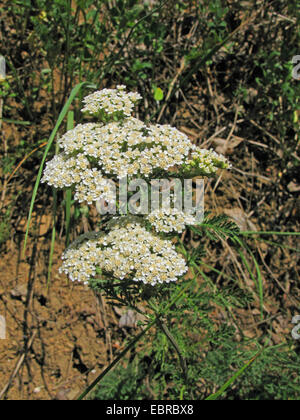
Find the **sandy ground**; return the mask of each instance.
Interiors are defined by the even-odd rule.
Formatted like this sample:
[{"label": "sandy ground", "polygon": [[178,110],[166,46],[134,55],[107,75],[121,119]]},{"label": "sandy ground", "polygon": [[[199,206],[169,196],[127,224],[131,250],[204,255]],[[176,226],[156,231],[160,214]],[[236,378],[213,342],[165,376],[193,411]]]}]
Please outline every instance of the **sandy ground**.
[{"label": "sandy ground", "polygon": [[[66,278],[58,274],[62,246],[55,251],[53,273],[49,288],[47,288],[47,276],[45,272],[46,265],[43,256],[46,248],[41,242],[29,246],[25,260],[20,259],[20,250],[14,247],[0,259],[0,315],[6,319],[6,340],[0,340],[0,395],[8,400],[17,399],[25,400],[32,399],[73,399],[97,375],[108,362],[112,349],[108,341],[110,326],[116,324],[113,314],[107,317],[105,304],[95,296],[93,292],[85,286],[69,284]],[[33,259],[39,262],[32,264]]]}]

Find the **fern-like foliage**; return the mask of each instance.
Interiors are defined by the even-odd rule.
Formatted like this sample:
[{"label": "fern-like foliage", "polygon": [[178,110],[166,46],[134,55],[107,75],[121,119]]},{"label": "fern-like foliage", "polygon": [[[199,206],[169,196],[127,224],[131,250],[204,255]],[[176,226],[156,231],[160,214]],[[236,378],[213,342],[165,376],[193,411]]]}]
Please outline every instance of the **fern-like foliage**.
[{"label": "fern-like foliage", "polygon": [[210,216],[211,212],[206,212],[204,220],[200,225],[190,227],[190,230],[200,236],[206,235],[210,239],[213,241],[218,241],[222,239],[226,240],[228,238],[235,239],[237,235],[239,235],[240,231],[239,227],[231,220],[226,215]]}]

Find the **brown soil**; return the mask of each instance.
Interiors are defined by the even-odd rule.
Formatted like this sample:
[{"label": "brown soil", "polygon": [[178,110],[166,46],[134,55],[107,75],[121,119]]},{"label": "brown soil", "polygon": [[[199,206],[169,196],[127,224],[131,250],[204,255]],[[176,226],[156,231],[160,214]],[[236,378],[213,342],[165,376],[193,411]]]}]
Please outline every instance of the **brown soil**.
[{"label": "brown soil", "polygon": [[[7,324],[7,340],[0,340],[0,394],[9,400],[72,399],[84,388],[109,361],[107,323],[114,323],[113,314],[106,321],[105,308],[90,289],[82,285],[70,285],[63,276],[58,275],[59,258],[64,246],[57,246],[55,251],[53,273],[49,288],[47,288],[47,275],[45,271],[46,265],[42,255],[47,249],[41,241],[28,247],[33,249],[31,253],[27,252],[25,260],[20,259],[20,249],[13,248],[0,260],[0,314],[5,316]],[[38,264],[32,264],[33,259],[38,260]]]}]

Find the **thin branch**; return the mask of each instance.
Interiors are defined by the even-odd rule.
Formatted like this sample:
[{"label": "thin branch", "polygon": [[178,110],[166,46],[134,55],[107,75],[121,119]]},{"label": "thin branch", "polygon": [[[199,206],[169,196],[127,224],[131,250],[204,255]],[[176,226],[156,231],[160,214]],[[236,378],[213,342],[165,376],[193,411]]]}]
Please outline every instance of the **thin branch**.
[{"label": "thin branch", "polygon": [[163,321],[159,318],[158,317],[157,323],[163,332],[169,340],[175,349],[179,357],[180,362],[184,376],[185,382],[187,382],[188,378],[188,372],[186,360],[182,355],[178,345],[175,339],[167,327],[164,321]]}]

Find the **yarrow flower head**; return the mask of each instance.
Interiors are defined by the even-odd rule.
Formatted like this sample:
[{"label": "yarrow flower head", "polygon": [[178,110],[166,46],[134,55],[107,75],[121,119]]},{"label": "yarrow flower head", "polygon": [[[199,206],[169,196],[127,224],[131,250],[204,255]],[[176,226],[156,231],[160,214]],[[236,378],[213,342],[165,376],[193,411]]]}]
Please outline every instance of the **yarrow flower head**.
[{"label": "yarrow flower head", "polygon": [[98,91],[86,97],[83,101],[85,105],[82,111],[93,115],[98,115],[101,113],[108,116],[115,115],[124,115],[125,117],[129,117],[136,102],[143,98],[137,93],[125,93],[126,86],[121,85],[114,89],[105,89],[101,91]]},{"label": "yarrow flower head", "polygon": [[178,209],[174,208],[162,208],[154,211],[149,214],[146,219],[150,222],[157,232],[171,233],[172,232],[182,233],[188,225],[196,225],[196,219],[191,213],[182,211]]},{"label": "yarrow flower head", "polygon": [[47,163],[41,182],[47,182],[47,184],[56,188],[68,188],[75,184],[75,194],[74,198],[79,202],[86,202],[90,204],[99,200],[100,198],[111,204],[115,204],[115,186],[112,180],[107,179],[103,176],[102,172],[92,167],[87,157],[83,154],[78,154],[73,157],[64,153],[55,156],[52,160]]},{"label": "yarrow flower head", "polygon": [[[153,180],[157,174],[163,174],[168,179],[172,173],[175,178],[191,178],[195,176],[213,176],[219,169],[231,168],[227,159],[211,150],[205,150],[195,146],[185,134],[168,125],[148,125],[132,116],[134,106],[141,97],[138,93],[127,93],[124,85],[114,89],[106,89],[93,93],[85,98],[82,111],[97,117],[98,122],[80,124],[62,136],[57,143],[62,151],[46,164],[42,181],[56,188],[73,188],[75,200],[81,203],[104,203],[104,207],[111,204],[116,208],[116,190],[119,180],[127,177],[128,181],[138,178]],[[162,209],[156,209],[143,219],[144,224],[128,218],[122,221],[119,219],[110,225],[108,234],[94,232],[90,234],[82,236],[70,246],[64,255],[64,262],[61,270],[73,280],[86,282],[100,271],[104,277],[130,280],[152,285],[175,281],[186,273],[187,267],[184,260],[177,252],[171,241],[165,240],[146,230],[145,226],[152,225],[152,231],[167,233],[182,233],[187,226],[198,222],[190,211],[166,207],[162,205]]]},{"label": "yarrow flower head", "polygon": [[53,158],[53,160],[47,163],[42,181],[56,188],[75,186],[75,199],[81,202],[86,201],[90,204],[101,199],[106,199],[114,194],[114,189],[109,189],[109,184],[104,181],[105,176],[118,178],[149,177],[157,170],[167,171],[174,167],[184,163],[193,149],[193,145],[187,136],[176,129],[167,125],[147,126],[138,119],[131,117],[123,121],[104,124],[91,123],[81,124],[66,133],[58,142],[63,152]]},{"label": "yarrow flower head", "polygon": [[181,168],[181,172],[188,175],[193,176],[212,176],[220,169],[231,169],[231,165],[228,160],[228,159],[212,150],[203,149],[196,147],[193,151],[191,158],[186,161]]},{"label": "yarrow flower head", "polygon": [[105,89],[88,96],[85,100],[86,105],[85,110],[89,109],[93,111],[103,109],[108,112],[123,111],[129,117],[118,121],[80,124],[68,132],[59,139],[58,145],[64,151],[47,164],[42,181],[57,188],[75,186],[75,199],[81,202],[85,200],[89,203],[111,197],[113,190],[108,191],[108,186],[104,179],[105,177],[122,179],[126,176],[130,178],[138,177],[148,178],[157,171],[169,171],[176,167],[181,168],[183,174],[192,173],[199,175],[211,176],[220,168],[229,168],[228,160],[214,152],[197,148],[185,134],[168,125],[147,125],[130,115],[129,108],[140,98],[138,94],[132,93],[126,94],[124,86],[120,86],[116,89]]},{"label": "yarrow flower head", "polygon": [[102,233],[91,233],[78,238],[76,242],[72,244],[63,256],[64,263],[59,271],[66,273],[72,281],[80,281],[87,283],[90,278],[96,275],[97,269],[101,271],[103,276],[107,276],[123,280],[125,279],[146,284],[155,285],[159,283],[167,283],[175,281],[186,273],[188,269],[184,259],[176,252],[175,247],[170,241],[161,239],[149,232],[140,223],[134,223],[129,221],[119,225],[117,222],[113,227],[111,231],[106,235]]}]

